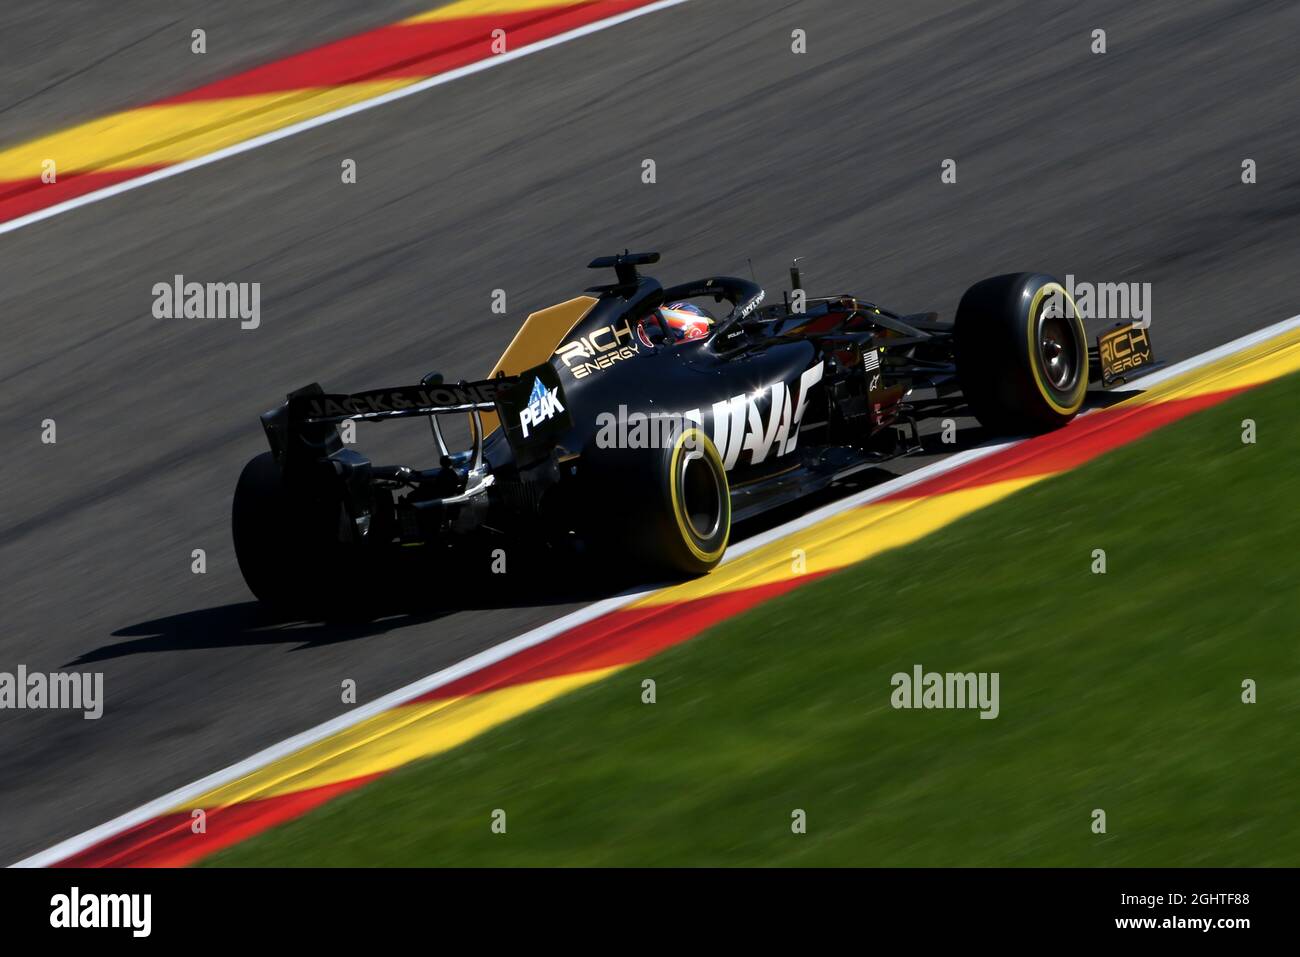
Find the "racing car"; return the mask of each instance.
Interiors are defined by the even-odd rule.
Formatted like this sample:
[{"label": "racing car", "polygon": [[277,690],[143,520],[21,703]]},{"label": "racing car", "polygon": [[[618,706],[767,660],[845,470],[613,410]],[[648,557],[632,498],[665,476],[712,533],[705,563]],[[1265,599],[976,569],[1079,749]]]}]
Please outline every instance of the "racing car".
[{"label": "racing car", "polygon": [[[1080,312],[1062,284],[1046,274],[1016,273],[983,280],[965,292],[950,325],[933,313],[899,314],[852,294],[807,298],[796,261],[781,302],[765,304],[765,290],[752,280],[717,275],[668,287],[640,272],[660,255],[625,251],[588,264],[614,276],[581,295],[529,315],[486,378],[450,380],[431,372],[415,384],[349,394],[329,393],[313,382],[260,417],[270,448],[247,463],[234,490],[232,525],[238,563],[249,588],[263,602],[285,606],[320,599],[375,560],[402,547],[445,546],[469,536],[521,536],[550,546],[618,556],[664,576],[706,574],[721,561],[735,523],[809,495],[887,459],[920,449],[918,420],[971,413],[991,433],[1029,434],[1059,428],[1080,413],[1090,381],[1110,386],[1155,368],[1146,328],[1116,325],[1089,348]],[[437,465],[379,465],[344,441],[341,424],[427,417]],[[470,417],[470,447],[450,449],[441,420],[450,414]]]}]

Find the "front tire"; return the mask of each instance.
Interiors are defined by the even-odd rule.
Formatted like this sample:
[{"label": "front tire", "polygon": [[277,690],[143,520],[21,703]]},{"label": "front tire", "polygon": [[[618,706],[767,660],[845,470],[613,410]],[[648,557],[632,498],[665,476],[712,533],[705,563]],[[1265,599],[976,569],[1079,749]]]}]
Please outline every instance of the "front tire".
[{"label": "front tire", "polygon": [[996,432],[1036,434],[1058,428],[1072,420],[1082,407],[1088,383],[1088,355],[1084,326],[1076,304],[1061,284],[1049,275],[1020,273],[994,277],[973,285],[963,296],[955,320],[954,343],[958,377],[969,406],[982,425]]}]

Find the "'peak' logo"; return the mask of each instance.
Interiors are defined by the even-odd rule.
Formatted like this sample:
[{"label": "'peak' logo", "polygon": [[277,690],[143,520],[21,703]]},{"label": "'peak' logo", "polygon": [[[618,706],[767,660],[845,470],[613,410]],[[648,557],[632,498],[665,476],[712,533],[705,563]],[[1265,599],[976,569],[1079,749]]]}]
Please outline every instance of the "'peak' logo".
[{"label": "'peak' logo", "polygon": [[535,378],[528,404],[520,413],[520,423],[524,437],[528,438],[531,429],[549,420],[556,414],[565,411],[558,397],[558,388],[547,389],[539,379]]}]

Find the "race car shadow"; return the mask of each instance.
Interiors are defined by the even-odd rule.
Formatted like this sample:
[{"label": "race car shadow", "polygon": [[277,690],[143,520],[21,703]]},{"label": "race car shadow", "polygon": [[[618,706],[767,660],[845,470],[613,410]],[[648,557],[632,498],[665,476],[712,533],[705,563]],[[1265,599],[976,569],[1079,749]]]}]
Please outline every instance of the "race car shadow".
[{"label": "race car shadow", "polygon": [[454,565],[409,560],[377,570],[370,580],[349,589],[350,600],[332,600],[328,610],[315,615],[277,611],[250,599],[142,621],[116,629],[111,636],[127,640],[108,643],[83,654],[64,666],[73,667],[133,655],[261,645],[294,644],[293,651],[309,650],[430,623],[458,613],[484,610],[583,604],[605,598],[639,584],[635,571],[555,562],[555,556],[519,546],[506,552],[507,566],[489,552]]},{"label": "race car shadow", "polygon": [[275,612],[254,600],[189,611],[144,621],[112,631],[113,637],[130,639],[103,645],[69,662],[67,668],[139,654],[301,642],[323,644],[363,637],[385,630],[378,622],[332,623],[328,637],[319,633],[322,622],[305,624],[301,618]]}]

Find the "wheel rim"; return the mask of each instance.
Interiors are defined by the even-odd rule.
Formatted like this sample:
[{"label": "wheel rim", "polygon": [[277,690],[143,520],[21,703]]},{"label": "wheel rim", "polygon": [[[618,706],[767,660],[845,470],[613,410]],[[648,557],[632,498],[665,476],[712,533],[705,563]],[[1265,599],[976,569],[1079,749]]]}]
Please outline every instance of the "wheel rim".
[{"label": "wheel rim", "polygon": [[690,532],[701,542],[709,541],[718,532],[722,518],[722,489],[712,463],[702,452],[692,451],[682,456],[678,479],[678,484],[683,513]]},{"label": "wheel rim", "polygon": [[1055,391],[1063,395],[1070,395],[1077,384],[1081,368],[1079,343],[1074,324],[1066,317],[1050,315],[1046,303],[1038,316],[1035,339],[1038,345],[1038,357],[1048,384]]}]

